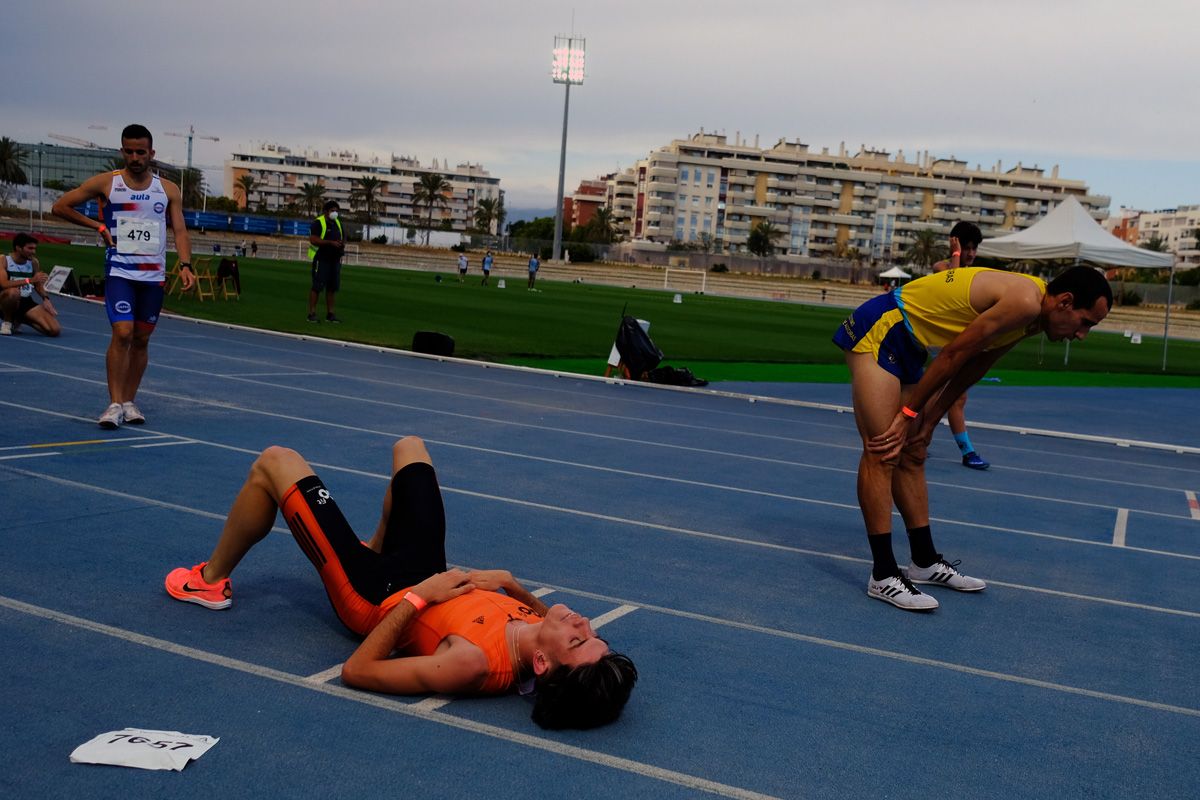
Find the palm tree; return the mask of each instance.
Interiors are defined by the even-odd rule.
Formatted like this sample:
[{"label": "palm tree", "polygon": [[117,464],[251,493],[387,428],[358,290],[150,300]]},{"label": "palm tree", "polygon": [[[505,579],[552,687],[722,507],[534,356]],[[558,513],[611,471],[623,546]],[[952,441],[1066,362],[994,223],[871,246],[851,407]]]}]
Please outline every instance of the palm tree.
[{"label": "palm tree", "polygon": [[314,216],[316,207],[321,204],[325,193],[325,187],[321,184],[303,183],[301,190],[301,196],[307,216]]},{"label": "palm tree", "polygon": [[943,259],[946,255],[946,246],[942,243],[941,236],[938,232],[932,229],[923,229],[915,232],[914,241],[906,253],[907,262],[929,271],[933,264]]},{"label": "palm tree", "polygon": [[496,219],[496,214],[497,206],[499,201],[491,198],[486,198],[478,202],[475,212],[475,223],[478,228],[489,235],[492,231],[492,226]]},{"label": "palm tree", "polygon": [[445,194],[452,191],[452,187],[442,174],[434,173],[429,173],[424,175],[419,179],[414,187],[413,203],[418,206],[423,205],[427,208],[426,243],[428,247],[432,226],[432,218],[434,205],[444,208],[449,205]]},{"label": "palm tree", "polygon": [[239,177],[235,183],[235,192],[240,192],[243,200],[243,206],[248,209],[250,205],[250,194],[257,188],[258,183],[248,172]]},{"label": "palm tree", "polygon": [[26,153],[17,142],[6,137],[0,137],[0,182],[12,184],[24,184],[28,182],[27,177],[23,170],[22,166],[26,158]]},{"label": "palm tree", "polygon": [[863,257],[861,252],[856,246],[845,246],[841,252],[843,258],[850,262],[851,268],[850,280],[851,284],[857,284],[859,281],[859,273],[861,266]]},{"label": "palm tree", "polygon": [[764,220],[754,226],[747,239],[747,248],[753,253],[762,257],[767,257],[772,255],[774,251],[774,240],[784,235],[784,231],[776,227],[769,221]]},{"label": "palm tree", "polygon": [[365,214],[364,222],[367,227],[367,232],[364,238],[369,239],[369,227],[373,220],[373,212],[377,194],[382,186],[382,180],[369,176],[358,179],[357,186],[351,193],[351,202],[364,210]]},{"label": "palm tree", "polygon": [[596,210],[596,212],[591,221],[593,224],[598,240],[603,243],[612,243],[616,238],[616,233],[613,222],[613,216],[612,209],[608,206],[602,206]]},{"label": "palm tree", "polygon": [[507,216],[507,212],[504,203],[504,193],[501,191],[497,199],[495,213],[496,235],[501,237],[503,234],[505,220]]},{"label": "palm tree", "polygon": [[179,168],[163,169],[164,176],[178,184],[181,190],[183,204],[184,208],[195,208],[202,205],[204,201],[204,178],[202,170],[194,167],[190,168]]},{"label": "palm tree", "polygon": [[1138,247],[1144,249],[1156,252],[1168,252],[1168,244],[1167,240],[1155,234],[1148,240],[1139,244]]}]

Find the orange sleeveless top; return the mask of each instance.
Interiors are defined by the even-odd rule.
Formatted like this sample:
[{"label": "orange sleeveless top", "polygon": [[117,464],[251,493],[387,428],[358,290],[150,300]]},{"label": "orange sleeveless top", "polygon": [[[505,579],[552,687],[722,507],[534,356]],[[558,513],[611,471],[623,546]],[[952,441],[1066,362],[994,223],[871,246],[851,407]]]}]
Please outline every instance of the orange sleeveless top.
[{"label": "orange sleeveless top", "polygon": [[[515,684],[515,669],[505,633],[506,624],[513,619],[537,624],[542,619],[529,607],[503,593],[476,589],[449,601],[428,606],[409,625],[400,646],[407,655],[431,655],[448,635],[458,635],[481,649],[487,658],[488,676],[479,690],[483,693],[498,693],[506,691]],[[388,597],[379,607],[383,616],[402,600],[407,589]]]}]

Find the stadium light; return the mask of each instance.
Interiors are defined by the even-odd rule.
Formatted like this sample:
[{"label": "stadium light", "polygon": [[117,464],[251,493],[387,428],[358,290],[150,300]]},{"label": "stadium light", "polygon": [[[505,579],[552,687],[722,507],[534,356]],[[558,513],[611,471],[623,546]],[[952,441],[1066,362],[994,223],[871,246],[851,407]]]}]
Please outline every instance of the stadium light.
[{"label": "stadium light", "polygon": [[562,235],[566,145],[567,139],[570,85],[580,85],[584,82],[586,39],[573,34],[569,36],[556,36],[553,52],[551,77],[553,82],[565,84],[564,111],[554,235],[552,257],[553,261],[560,261],[562,253]]}]

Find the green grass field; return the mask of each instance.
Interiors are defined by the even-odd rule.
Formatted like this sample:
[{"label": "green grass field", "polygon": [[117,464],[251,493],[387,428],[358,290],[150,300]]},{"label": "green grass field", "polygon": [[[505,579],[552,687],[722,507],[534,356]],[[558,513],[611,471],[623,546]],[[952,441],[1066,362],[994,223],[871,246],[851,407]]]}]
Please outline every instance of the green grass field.
[{"label": "green grass field", "polygon": [[[687,294],[680,305],[666,292],[545,281],[538,281],[539,293],[526,292],[524,278],[506,278],[508,288],[480,287],[478,274],[459,284],[457,274],[443,273],[439,283],[431,273],[346,266],[336,307],[344,325],[310,324],[305,319],[309,279],[307,264],[249,258],[240,260],[243,288],[240,301],[198,301],[195,296],[167,298],[167,310],[184,315],[250,326],[407,349],[416,330],[435,330],[454,337],[457,356],[601,375],[622,311],[651,321],[650,334],[672,366],[686,366],[707,380],[844,382],[847,377],[840,351],[829,341],[833,332],[846,310],[764,301]],[[1069,366],[1063,367],[1064,345],[1029,339],[1008,355],[992,376],[1012,385],[1066,385],[1200,387],[1200,342],[1174,339],[1170,345],[1170,372],[1161,372],[1161,338],[1145,337],[1139,346],[1119,335],[1098,333],[1071,347]],[[102,274],[102,252],[97,248],[42,244],[38,252],[44,270],[63,263],[81,275]]]}]

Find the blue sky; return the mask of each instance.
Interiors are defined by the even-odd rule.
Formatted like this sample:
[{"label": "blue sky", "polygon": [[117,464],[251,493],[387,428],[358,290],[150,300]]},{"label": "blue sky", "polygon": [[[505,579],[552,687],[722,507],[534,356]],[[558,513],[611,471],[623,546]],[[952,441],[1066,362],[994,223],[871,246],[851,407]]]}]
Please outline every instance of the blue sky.
[{"label": "blue sky", "polygon": [[42,0],[6,10],[6,42],[0,53],[7,99],[0,135],[43,141],[49,131],[100,141],[135,120],[155,130],[160,157],[183,161],[184,141],[160,134],[194,127],[222,141],[197,140],[194,159],[216,180],[230,148],[264,140],[299,148],[351,147],[363,155],[407,154],[423,161],[479,162],[500,177],[512,207],[554,206],[564,90],[548,78],[553,35],[574,30],[588,38],[587,80],[572,90],[567,184],[630,164],[652,149],[705,128],[770,142],[798,138],[814,148],[867,145],[914,155],[920,150],[980,163],[1059,165],[1062,176],[1081,179],[1119,206],[1158,208],[1200,202],[1199,102],[1200,3],[1148,0],[1137,5],[1109,0],[1009,0],[1005,3],[937,0],[845,0],[839,4],[770,0],[750,4],[611,0],[578,7],[538,0],[507,4],[461,0],[415,3],[207,0],[203,5],[131,1],[99,4],[77,0]]}]

